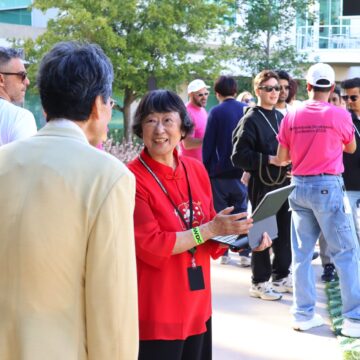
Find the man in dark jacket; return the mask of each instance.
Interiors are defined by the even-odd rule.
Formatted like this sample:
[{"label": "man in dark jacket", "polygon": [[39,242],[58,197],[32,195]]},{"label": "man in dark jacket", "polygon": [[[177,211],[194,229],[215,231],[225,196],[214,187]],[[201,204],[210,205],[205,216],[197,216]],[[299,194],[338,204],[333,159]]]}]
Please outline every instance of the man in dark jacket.
[{"label": "man in dark jacket", "polygon": [[[348,197],[354,221],[357,237],[360,242],[360,147],[358,146],[353,154],[344,153],[343,155],[344,169],[343,178],[347,196]],[[344,100],[351,115],[353,124],[355,131],[355,137],[358,143],[360,140],[360,78],[354,78],[345,80],[340,85],[345,93],[341,98]],[[324,269],[321,279],[324,281],[334,281],[338,279],[335,267],[331,258],[328,254],[328,249],[324,238],[320,235],[320,248],[324,254],[322,256],[322,262]],[[340,99],[337,104],[330,100],[335,93],[335,101],[337,98],[337,93],[340,98],[340,89],[335,87],[334,92],[330,94],[329,102],[330,102],[337,106],[340,106]]]},{"label": "man in dark jacket", "polygon": [[[208,172],[211,182],[214,201],[214,206],[217,212],[229,206],[234,206],[234,213],[243,212],[247,211],[247,189],[245,185],[241,183],[242,170],[233,166],[231,161],[232,145],[232,134],[242,116],[243,116],[245,104],[238,102],[235,98],[237,91],[237,84],[234,78],[230,76],[220,76],[216,81],[214,87],[215,93],[220,104],[212,108],[209,114],[203,142],[203,162]],[[250,266],[249,250],[245,250],[240,253],[240,266]],[[230,259],[228,252],[221,258],[221,263],[225,264],[229,263]]]},{"label": "man in dark jacket", "polygon": [[[343,157],[344,165],[344,170],[343,177],[347,195],[349,199],[354,219],[358,240],[360,240],[360,147],[357,148],[354,154],[348,154],[344,153]],[[342,96],[346,103],[348,108],[350,111],[355,131],[355,137],[358,143],[360,142],[360,78],[357,77],[343,81],[340,86],[344,89],[345,95]]]},{"label": "man in dark jacket", "polygon": [[[235,166],[251,173],[248,190],[248,195],[253,209],[258,205],[266,193],[289,184],[289,180],[287,176],[287,163],[283,163],[281,167],[277,166],[273,161],[277,151],[278,143],[276,138],[282,116],[274,107],[278,100],[280,90],[278,74],[265,69],[254,78],[254,90],[258,98],[258,106],[249,109],[235,130],[233,136],[233,146],[232,161]],[[281,300],[281,293],[292,292],[292,281],[289,272],[291,261],[290,234],[290,224],[291,218],[287,200],[277,214],[278,237],[272,244],[274,257],[271,265],[269,249],[261,252],[254,252],[252,256],[252,285],[250,289],[250,296],[260,298],[264,300]],[[273,282],[269,283],[271,275]]]}]

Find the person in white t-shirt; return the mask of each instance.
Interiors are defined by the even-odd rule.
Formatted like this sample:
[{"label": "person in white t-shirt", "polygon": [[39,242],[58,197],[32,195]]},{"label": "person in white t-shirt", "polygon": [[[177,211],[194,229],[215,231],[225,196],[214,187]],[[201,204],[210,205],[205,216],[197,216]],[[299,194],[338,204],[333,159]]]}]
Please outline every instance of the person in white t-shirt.
[{"label": "person in white t-shirt", "polygon": [[27,88],[30,83],[19,51],[15,49],[0,47],[0,146],[4,145],[13,141],[29,137],[35,134],[37,130],[35,119],[31,112],[19,106],[15,105],[23,102]]}]

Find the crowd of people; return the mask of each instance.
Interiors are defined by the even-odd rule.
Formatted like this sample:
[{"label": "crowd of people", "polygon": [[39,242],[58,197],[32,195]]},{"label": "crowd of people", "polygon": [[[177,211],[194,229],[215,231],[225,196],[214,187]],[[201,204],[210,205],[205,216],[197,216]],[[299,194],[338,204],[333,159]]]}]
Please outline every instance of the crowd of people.
[{"label": "crowd of people", "polygon": [[23,100],[29,81],[19,52],[0,47],[0,146],[0,204],[0,358],[5,360],[20,359],[180,359],[209,360],[212,356],[212,319],[210,269],[211,259],[221,258],[222,265],[229,263],[228,247],[211,239],[220,236],[250,233],[254,224],[248,213],[248,203],[254,209],[268,192],[293,184],[295,188],[276,215],[278,235],[272,239],[264,232],[259,246],[253,249],[246,246],[238,253],[241,266],[251,266],[250,296],[265,300],[280,300],[284,292],[293,293],[293,329],[304,331],[324,324],[315,308],[316,292],[311,263],[316,242],[320,241],[324,282],[339,278],[342,298],[343,335],[360,338],[360,257],[359,246],[360,224],[360,152],[355,143],[360,137],[360,77],[343,81],[340,90],[335,86],[335,72],[329,65],[318,63],[309,68],[306,79],[309,101],[296,100],[296,82],[283,70],[264,70],[255,76],[252,91],[238,95],[237,81],[231,76],[220,76],[214,83],[213,90],[219,103],[207,113],[205,109],[211,88],[200,78],[189,82],[187,105],[175,92],[163,89],[149,91],[138,104],[132,123],[133,133],[142,140],[144,147],[140,154],[126,166],[98,147],[106,136],[114,102],[112,98],[113,67],[99,46],[74,42],[63,42],[55,45],[42,59],[37,76],[37,84],[47,124],[37,132],[32,114],[17,105]]}]

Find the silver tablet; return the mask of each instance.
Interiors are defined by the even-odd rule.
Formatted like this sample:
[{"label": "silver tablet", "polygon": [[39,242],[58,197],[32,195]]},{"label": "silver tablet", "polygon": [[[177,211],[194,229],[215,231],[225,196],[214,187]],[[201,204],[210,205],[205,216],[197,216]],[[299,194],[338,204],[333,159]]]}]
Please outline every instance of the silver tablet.
[{"label": "silver tablet", "polygon": [[266,231],[272,240],[276,239],[278,232],[276,218],[276,214],[284,203],[296,185],[289,185],[284,187],[268,192],[260,202],[250,217],[254,219],[254,225],[248,235],[237,235],[237,234],[225,236],[218,236],[213,238],[215,241],[229,245],[232,249],[236,250],[247,247],[248,245],[253,249],[260,245],[262,238],[262,234]]}]

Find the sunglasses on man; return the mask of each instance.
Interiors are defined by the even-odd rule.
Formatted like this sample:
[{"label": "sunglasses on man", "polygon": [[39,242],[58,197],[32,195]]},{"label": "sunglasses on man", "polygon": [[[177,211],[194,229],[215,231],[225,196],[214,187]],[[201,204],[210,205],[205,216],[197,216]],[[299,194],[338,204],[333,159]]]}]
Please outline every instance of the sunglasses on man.
[{"label": "sunglasses on man", "polygon": [[281,91],[284,90],[289,90],[290,88],[290,86],[288,85],[281,85],[279,86]]},{"label": "sunglasses on man", "polygon": [[359,96],[357,95],[343,95],[341,96],[343,100],[347,102],[347,101],[351,100],[351,102],[355,102],[357,101]]},{"label": "sunglasses on man", "polygon": [[12,75],[17,76],[21,78],[21,81],[23,81],[27,78],[27,74],[28,75],[26,71],[22,71],[20,72],[0,72],[1,74],[6,75]]},{"label": "sunglasses on man", "polygon": [[199,97],[207,97],[209,94],[209,92],[204,92],[206,93],[203,93],[195,94]]},{"label": "sunglasses on man", "polygon": [[274,89],[277,93],[278,92],[282,89],[281,88],[279,85],[274,85],[276,86],[259,86],[258,89],[263,90],[269,93],[273,91]]}]

